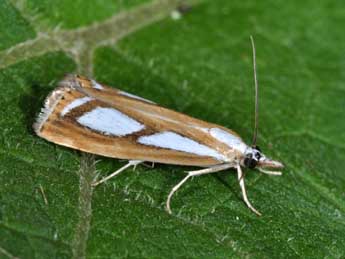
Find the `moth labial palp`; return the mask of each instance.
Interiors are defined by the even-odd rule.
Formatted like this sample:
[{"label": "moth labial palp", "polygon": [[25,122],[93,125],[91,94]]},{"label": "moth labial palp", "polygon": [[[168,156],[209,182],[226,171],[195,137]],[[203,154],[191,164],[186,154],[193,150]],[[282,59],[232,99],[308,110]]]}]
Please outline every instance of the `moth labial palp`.
[{"label": "moth labial palp", "polygon": [[258,122],[258,86],[256,74],[255,53],[254,43],[251,36],[253,56],[255,87],[255,126],[253,142],[251,146],[247,145],[236,132],[219,125],[203,121],[158,105],[144,98],[107,86],[96,81],[79,75],[68,75],[47,98],[44,106],[33,127],[37,135],[51,142],[86,152],[108,157],[130,160],[127,164],[105,178],[94,182],[92,186],[97,186],[133,166],[134,167],[145,162],[170,164],[200,167],[204,169],[187,172],[186,176],[170,191],[166,204],[167,211],[171,213],[171,200],[174,194],[191,177],[213,173],[233,168],[237,170],[238,180],[241,189],[244,202],[256,215],[261,215],[259,211],[254,208],[248,199],[244,180],[244,174],[241,167],[253,169],[257,169],[265,174],[280,175],[282,172],[267,170],[283,168],[283,163],[267,158],[256,145]]}]

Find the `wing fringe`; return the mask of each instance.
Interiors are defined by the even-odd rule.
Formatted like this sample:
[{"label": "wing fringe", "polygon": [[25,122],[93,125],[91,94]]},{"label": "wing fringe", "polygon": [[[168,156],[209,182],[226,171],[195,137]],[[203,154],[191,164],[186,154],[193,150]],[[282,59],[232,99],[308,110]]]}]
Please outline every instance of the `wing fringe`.
[{"label": "wing fringe", "polygon": [[40,136],[40,132],[42,127],[45,123],[54,110],[56,106],[63,97],[65,93],[77,88],[78,87],[76,83],[75,76],[71,74],[69,74],[65,76],[65,77],[61,82],[60,80],[58,87],[53,90],[45,99],[43,108],[41,108],[36,120],[33,125],[33,128],[36,134]]}]

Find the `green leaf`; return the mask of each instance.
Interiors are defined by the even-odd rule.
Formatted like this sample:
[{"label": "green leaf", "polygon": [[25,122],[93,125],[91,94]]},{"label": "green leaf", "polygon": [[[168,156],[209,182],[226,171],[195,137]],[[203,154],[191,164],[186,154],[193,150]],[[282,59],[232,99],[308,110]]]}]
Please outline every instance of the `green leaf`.
[{"label": "green leaf", "polygon": [[[55,1],[6,1],[0,3],[0,129],[0,257],[39,258],[125,257],[138,258],[287,258],[341,258],[345,256],[344,190],[345,184],[345,123],[343,114],[345,109],[345,67],[343,50],[345,13],[341,2],[332,0],[320,2],[306,1],[186,1],[183,7],[190,6],[180,19],[172,19],[171,13],[181,1],[74,1],[62,1],[55,5]],[[173,215],[167,214],[164,208],[169,190],[183,178],[188,167],[156,164],[154,168],[139,166],[134,172],[132,168],[94,189],[89,185],[99,172],[103,177],[124,165],[124,161],[88,155],[44,141],[34,134],[31,127],[45,97],[66,73],[83,73],[105,83],[154,101],[162,105],[198,118],[223,125],[237,132],[250,144],[253,130],[254,94],[249,34],[255,37],[260,88],[260,115],[259,144],[264,153],[286,164],[282,178],[263,175],[254,170],[247,170],[246,182],[249,199],[264,215],[259,218],[244,206],[234,170],[198,177],[186,183],[172,199]]]},{"label": "green leaf", "polygon": [[0,30],[1,34],[0,43],[0,50],[8,48],[15,44],[34,37],[35,33],[33,29],[25,19],[23,19],[18,11],[6,1],[0,1]]}]

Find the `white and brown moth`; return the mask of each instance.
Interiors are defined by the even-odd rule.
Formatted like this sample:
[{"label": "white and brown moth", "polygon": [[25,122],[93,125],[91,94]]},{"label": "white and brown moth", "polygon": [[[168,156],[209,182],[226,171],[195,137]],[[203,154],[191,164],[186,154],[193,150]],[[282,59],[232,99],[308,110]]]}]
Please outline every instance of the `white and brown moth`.
[{"label": "white and brown moth", "polygon": [[[254,212],[259,215],[261,214],[252,206],[247,197],[243,173],[241,167],[255,168],[264,173],[280,176],[281,172],[267,171],[266,168],[283,168],[282,164],[266,157],[255,144],[257,132],[257,126],[255,131],[253,145],[249,146],[233,131],[221,126],[203,121],[160,106],[151,101],[105,85],[79,75],[68,75],[60,82],[58,87],[46,98],[44,107],[34,125],[34,129],[38,136],[52,142],[79,150],[103,156],[130,160],[127,164],[109,176],[93,184],[95,186],[122,172],[127,168],[145,162],[161,163],[202,167],[202,169],[188,172],[185,178],[181,181],[171,190],[166,203],[167,212],[171,213],[170,203],[172,195],[191,177],[222,171],[231,168],[236,168],[238,175],[238,179],[246,205]],[[253,44],[254,56],[254,67],[255,65],[255,49]],[[256,94],[257,98],[257,84],[255,75]]]}]

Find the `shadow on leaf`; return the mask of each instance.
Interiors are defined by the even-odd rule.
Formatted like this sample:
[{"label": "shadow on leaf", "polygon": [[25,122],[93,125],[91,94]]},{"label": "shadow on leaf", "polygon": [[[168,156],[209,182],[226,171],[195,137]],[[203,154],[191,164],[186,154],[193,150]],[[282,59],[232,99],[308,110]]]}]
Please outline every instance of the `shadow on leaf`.
[{"label": "shadow on leaf", "polygon": [[50,90],[49,90],[45,87],[37,83],[33,83],[30,88],[30,89],[29,93],[26,93],[20,97],[19,102],[19,106],[25,116],[24,124],[29,134],[35,134],[33,129],[32,126],[36,119],[36,118],[40,111],[43,106],[43,104],[45,97],[49,94]]}]

